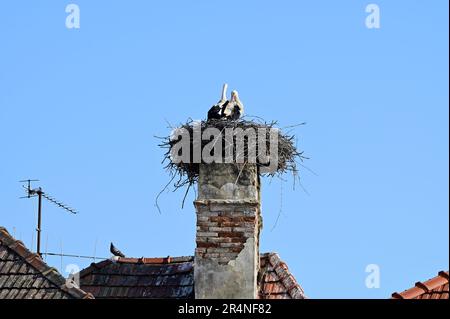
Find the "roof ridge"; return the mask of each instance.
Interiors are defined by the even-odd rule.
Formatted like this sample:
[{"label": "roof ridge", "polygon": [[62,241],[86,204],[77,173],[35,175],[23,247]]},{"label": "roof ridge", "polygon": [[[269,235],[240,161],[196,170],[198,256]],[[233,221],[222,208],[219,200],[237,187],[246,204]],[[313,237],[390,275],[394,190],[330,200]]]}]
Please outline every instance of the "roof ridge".
[{"label": "roof ridge", "polygon": [[56,269],[47,265],[38,254],[32,252],[25,246],[23,242],[12,237],[5,227],[0,226],[0,243],[13,251],[18,255],[30,266],[45,278],[59,288],[73,297],[78,298],[93,298],[92,294],[86,292],[75,286],[68,287],[66,280]]},{"label": "roof ridge", "polygon": [[191,262],[194,260],[194,256],[190,256],[170,257],[171,256],[163,257],[121,257],[115,256],[110,259],[106,259],[101,261],[97,263],[92,263],[87,267],[79,272],[80,277],[84,277],[92,273],[93,271],[101,269],[113,263],[132,264],[174,264],[186,262]]},{"label": "roof ridge", "polygon": [[79,277],[81,278],[86,276],[90,274],[94,271],[102,268],[112,263],[113,262],[109,259],[105,259],[97,263],[92,263],[87,267],[83,269],[79,272]]},{"label": "roof ridge", "polygon": [[414,287],[410,288],[399,293],[395,292],[391,295],[392,299],[413,299],[423,294],[428,293],[435,293],[434,289],[449,283],[449,275],[448,271],[438,271],[438,275],[424,282],[416,282]]}]

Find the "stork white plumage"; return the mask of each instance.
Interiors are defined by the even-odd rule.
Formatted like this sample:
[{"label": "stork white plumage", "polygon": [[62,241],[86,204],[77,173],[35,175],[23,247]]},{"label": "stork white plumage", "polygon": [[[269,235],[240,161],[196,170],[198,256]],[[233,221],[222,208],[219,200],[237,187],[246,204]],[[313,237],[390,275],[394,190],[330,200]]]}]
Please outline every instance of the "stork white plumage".
[{"label": "stork white plumage", "polygon": [[208,112],[208,120],[213,119],[219,119],[223,117],[223,112],[224,108],[230,103],[228,102],[226,95],[228,84],[226,83],[223,85],[221,98],[217,104],[213,105],[209,111]]},{"label": "stork white plumage", "polygon": [[230,101],[223,110],[223,115],[224,117],[229,119],[236,120],[240,118],[243,114],[244,112],[244,108],[243,104],[239,98],[239,94],[236,90],[232,90],[231,97]]},{"label": "stork white plumage", "polygon": [[244,113],[244,106],[242,102],[239,97],[238,93],[236,90],[231,93],[233,97],[233,92],[234,92],[234,96],[235,106],[233,114],[233,119],[235,120],[241,118]]}]

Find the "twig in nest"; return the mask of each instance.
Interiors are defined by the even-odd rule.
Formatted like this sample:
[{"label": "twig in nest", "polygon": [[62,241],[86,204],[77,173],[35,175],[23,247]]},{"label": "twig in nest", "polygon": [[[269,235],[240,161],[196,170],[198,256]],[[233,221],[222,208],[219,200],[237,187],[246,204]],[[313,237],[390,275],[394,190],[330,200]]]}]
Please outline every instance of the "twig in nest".
[{"label": "twig in nest", "polygon": [[[277,122],[266,122],[262,119],[258,117],[253,117],[258,119],[258,121],[241,119],[236,121],[224,120],[223,119],[195,122],[191,118],[185,123],[178,126],[178,128],[186,130],[189,134],[190,151],[194,149],[194,145],[200,142],[200,150],[212,141],[206,140],[194,141],[194,126],[200,125],[201,132],[208,128],[216,128],[221,132],[220,136],[214,138],[213,146],[217,143],[222,143],[222,162],[224,162],[225,155],[232,153],[234,160],[239,156],[244,157],[244,163],[250,163],[249,158],[249,154],[256,151],[257,159],[255,163],[258,169],[268,166],[268,164],[259,162],[260,157],[258,152],[261,138],[265,139],[264,140],[266,152],[271,149],[271,134],[278,134],[274,137],[278,139],[278,160],[276,169],[260,175],[272,177],[276,176],[280,177],[287,172],[291,172],[294,176],[298,176],[298,167],[307,158],[303,155],[303,151],[299,151],[296,145],[295,136],[284,133],[281,129],[271,130],[276,128]],[[176,163],[172,161],[172,148],[180,141],[179,137],[170,136],[161,139],[159,146],[166,150],[162,163],[166,163],[165,168],[172,176],[171,183],[177,175],[178,179],[174,184],[174,190],[187,186],[187,190],[183,199],[183,205],[191,186],[198,181],[199,173],[199,163],[194,163],[192,151],[190,155],[190,161]],[[249,148],[248,142],[249,138],[244,139],[244,149],[238,150],[235,143],[237,136],[233,135],[233,141],[227,141],[227,134],[222,134],[227,128],[232,129],[240,129],[244,132],[248,129],[253,129],[256,133],[261,129],[265,129],[266,135],[261,137],[257,134],[256,150]],[[295,127],[305,123],[290,126]],[[236,154],[242,151],[244,154]]]}]

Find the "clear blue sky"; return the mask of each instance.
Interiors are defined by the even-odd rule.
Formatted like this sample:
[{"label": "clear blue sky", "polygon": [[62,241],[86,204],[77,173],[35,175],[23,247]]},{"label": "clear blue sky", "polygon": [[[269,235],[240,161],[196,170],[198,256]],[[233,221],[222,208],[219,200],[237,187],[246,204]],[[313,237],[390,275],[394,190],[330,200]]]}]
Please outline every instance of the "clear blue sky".
[{"label": "clear blue sky", "polygon": [[[0,4],[0,125],[1,147],[0,186],[0,223],[30,246],[36,219],[36,200],[18,200],[23,193],[18,180],[37,177],[46,192],[81,211],[76,217],[44,202],[43,239],[48,251],[64,253],[94,255],[107,257],[110,240],[128,255],[138,257],[193,255],[195,243],[195,216],[191,193],[183,210],[180,206],[184,191],[164,193],[159,201],[163,211],[160,215],[154,205],[156,195],[170,178],[161,165],[162,151],[153,135],[168,135],[166,120],[175,125],[189,117],[200,120],[217,100],[223,81],[239,91],[248,113],[279,122],[281,126],[308,122],[295,130],[300,146],[311,159],[306,163],[318,176],[302,170],[302,182],[308,193],[292,187],[292,180],[263,180],[263,229],[260,250],[278,252],[311,298],[385,298],[449,268],[448,27],[448,1],[374,1],[381,9],[381,29],[367,29],[365,23],[367,1],[95,1],[75,0],[81,11],[80,30],[65,28],[65,7],[70,1],[9,1]],[[368,290],[365,285],[367,264],[380,265],[381,288]],[[91,261],[63,258],[63,266],[72,262],[85,268]],[[48,263],[60,269],[60,258],[47,258]],[[276,227],[271,230],[281,209],[281,216]]]}]

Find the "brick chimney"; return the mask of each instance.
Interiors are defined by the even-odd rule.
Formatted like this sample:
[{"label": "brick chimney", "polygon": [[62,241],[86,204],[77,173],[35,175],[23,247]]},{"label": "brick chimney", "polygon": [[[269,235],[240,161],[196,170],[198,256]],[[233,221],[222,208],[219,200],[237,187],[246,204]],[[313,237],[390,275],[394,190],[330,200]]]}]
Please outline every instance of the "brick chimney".
[{"label": "brick chimney", "polygon": [[257,280],[259,268],[259,235],[261,226],[260,203],[260,183],[258,171],[255,164],[238,164],[213,163],[209,164],[199,164],[198,199],[194,202],[197,216],[197,225],[194,276],[195,284],[195,298],[200,299],[210,298],[251,299],[257,298]]}]

